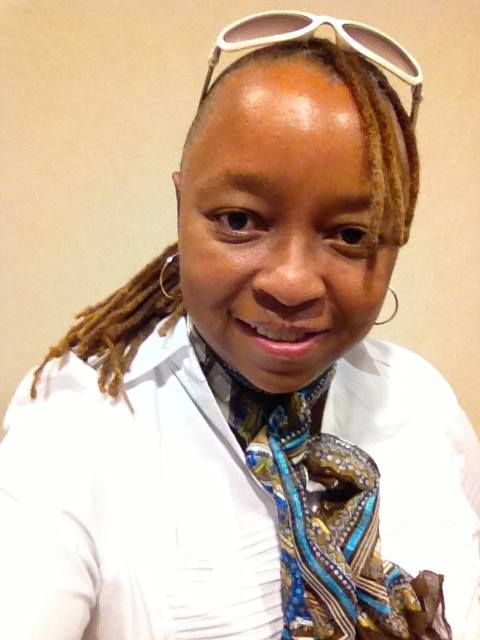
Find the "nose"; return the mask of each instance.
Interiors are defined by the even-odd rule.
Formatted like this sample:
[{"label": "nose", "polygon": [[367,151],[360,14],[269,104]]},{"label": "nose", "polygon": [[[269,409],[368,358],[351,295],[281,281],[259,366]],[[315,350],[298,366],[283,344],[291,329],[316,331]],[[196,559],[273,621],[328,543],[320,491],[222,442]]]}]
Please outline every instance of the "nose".
[{"label": "nose", "polygon": [[292,242],[286,243],[285,247],[276,247],[269,255],[255,276],[253,283],[254,291],[264,298],[266,297],[285,308],[294,309],[305,308],[324,301],[326,292],[325,284],[322,273],[321,260],[317,252],[301,243]]}]

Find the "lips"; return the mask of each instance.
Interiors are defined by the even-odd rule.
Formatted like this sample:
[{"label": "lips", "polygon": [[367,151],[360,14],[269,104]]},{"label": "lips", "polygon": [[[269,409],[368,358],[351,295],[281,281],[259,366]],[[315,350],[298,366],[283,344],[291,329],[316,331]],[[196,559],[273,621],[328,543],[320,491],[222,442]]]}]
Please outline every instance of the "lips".
[{"label": "lips", "polygon": [[255,331],[259,335],[270,340],[277,342],[297,343],[305,340],[322,331],[313,331],[304,327],[300,327],[284,325],[280,326],[279,325],[255,323],[246,321],[241,321]]},{"label": "lips", "polygon": [[295,363],[294,367],[299,365],[325,350],[330,339],[331,330],[327,328],[319,328],[315,330],[308,326],[298,326],[271,322],[261,323],[246,321],[234,318],[240,332],[248,341],[243,344],[247,353],[268,359],[261,362],[268,362],[268,367],[275,366],[290,367]]}]

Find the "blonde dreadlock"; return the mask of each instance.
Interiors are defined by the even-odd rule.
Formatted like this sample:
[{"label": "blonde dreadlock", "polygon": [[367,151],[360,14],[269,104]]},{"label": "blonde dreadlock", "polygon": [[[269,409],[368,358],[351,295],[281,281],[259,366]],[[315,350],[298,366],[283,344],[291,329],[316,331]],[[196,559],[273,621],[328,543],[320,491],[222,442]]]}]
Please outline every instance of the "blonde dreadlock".
[{"label": "blonde dreadlock", "polygon": [[[326,40],[315,39],[307,42],[291,42],[256,50],[236,61],[218,77],[200,106],[186,139],[184,153],[194,137],[209,109],[214,108],[214,95],[227,76],[248,65],[292,58],[299,58],[327,69],[344,81],[351,91],[360,113],[367,142],[372,196],[370,234],[371,245],[376,246],[383,219],[387,215],[392,216],[394,225],[394,241],[399,247],[407,242],[419,189],[419,162],[415,137],[410,121],[397,95],[381,72],[357,54],[343,51]],[[178,260],[166,261],[177,254],[178,248],[176,242],[145,267],[125,285],[101,302],[84,310],[75,317],[79,320],[58,344],[51,347],[42,363],[35,371],[31,388],[31,397],[36,398],[36,388],[43,369],[50,360],[61,357],[71,349],[82,360],[97,359],[99,371],[98,384],[101,391],[115,398],[122,392],[123,378],[142,343],[162,319],[168,318],[162,325],[162,333],[166,333],[185,312],[181,294]],[[404,138],[409,165],[410,179],[408,199],[405,203],[400,163],[391,113],[392,107]],[[163,287],[169,297],[165,296],[160,285],[161,274]]]},{"label": "blonde dreadlock", "polygon": [[46,364],[54,358],[60,357],[70,350],[74,351],[79,358],[85,361],[94,356],[100,360],[98,385],[101,391],[114,397],[118,396],[124,375],[128,369],[141,344],[162,318],[169,317],[163,328],[166,332],[184,312],[179,286],[178,262],[174,259],[163,272],[163,287],[173,298],[164,297],[160,287],[160,273],[167,259],[177,254],[177,244],[172,244],[161,255],[147,265],[125,285],[101,302],[82,311],[75,317],[79,320],[58,344],[50,348],[42,363],[35,371],[31,389],[31,397],[36,398],[36,387],[42,371]]}]

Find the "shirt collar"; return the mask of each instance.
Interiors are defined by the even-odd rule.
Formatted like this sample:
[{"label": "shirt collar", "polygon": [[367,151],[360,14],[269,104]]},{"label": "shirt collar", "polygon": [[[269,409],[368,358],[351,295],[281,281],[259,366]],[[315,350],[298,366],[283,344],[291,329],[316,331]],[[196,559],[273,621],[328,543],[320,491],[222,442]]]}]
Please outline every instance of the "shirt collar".
[{"label": "shirt collar", "polygon": [[160,335],[161,327],[165,320],[160,321],[152,333],[144,341],[141,345],[128,371],[123,378],[126,384],[134,381],[147,372],[153,369],[168,359],[176,352],[180,349],[189,346],[189,342],[186,323],[186,319],[181,317],[170,332],[165,336]]}]

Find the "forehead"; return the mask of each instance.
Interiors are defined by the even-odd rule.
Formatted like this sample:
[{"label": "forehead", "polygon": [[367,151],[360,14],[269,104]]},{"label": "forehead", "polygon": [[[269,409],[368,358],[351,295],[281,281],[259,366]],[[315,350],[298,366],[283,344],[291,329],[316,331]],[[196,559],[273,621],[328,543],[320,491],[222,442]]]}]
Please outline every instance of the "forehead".
[{"label": "forehead", "polygon": [[347,124],[353,120],[358,120],[358,111],[349,89],[330,68],[326,68],[320,63],[293,58],[293,59],[252,63],[226,76],[207,98],[200,111],[195,128],[197,135],[222,125],[230,127],[244,123],[248,124],[251,117],[261,116],[267,117],[269,122],[277,120],[277,124],[285,124],[288,120],[292,126],[299,126],[305,129],[314,125],[327,125],[332,118],[341,119]]},{"label": "forehead", "polygon": [[195,191],[204,193],[204,187],[213,185],[221,188],[223,181],[233,184],[232,176],[240,175],[245,186],[245,177],[263,186],[262,191],[283,204],[295,202],[295,206],[330,207],[337,200],[367,200],[370,195],[367,146],[357,107],[348,88],[327,70],[302,61],[291,60],[246,67],[225,79],[211,101],[186,151],[182,165],[181,186],[185,195]]},{"label": "forehead", "polygon": [[[370,191],[368,148],[366,136],[356,103],[349,88],[331,69],[304,59],[293,59],[255,63],[240,69],[223,79],[207,100],[182,159],[182,187],[188,187],[191,181],[220,172],[235,172],[237,166],[255,173],[265,171],[275,178],[288,181],[293,186],[297,178],[326,181],[333,180],[337,189],[347,192],[352,185],[362,185],[363,192]],[[405,143],[393,109],[388,102],[395,133],[394,147],[400,159],[405,196],[408,197],[409,171]]]}]

